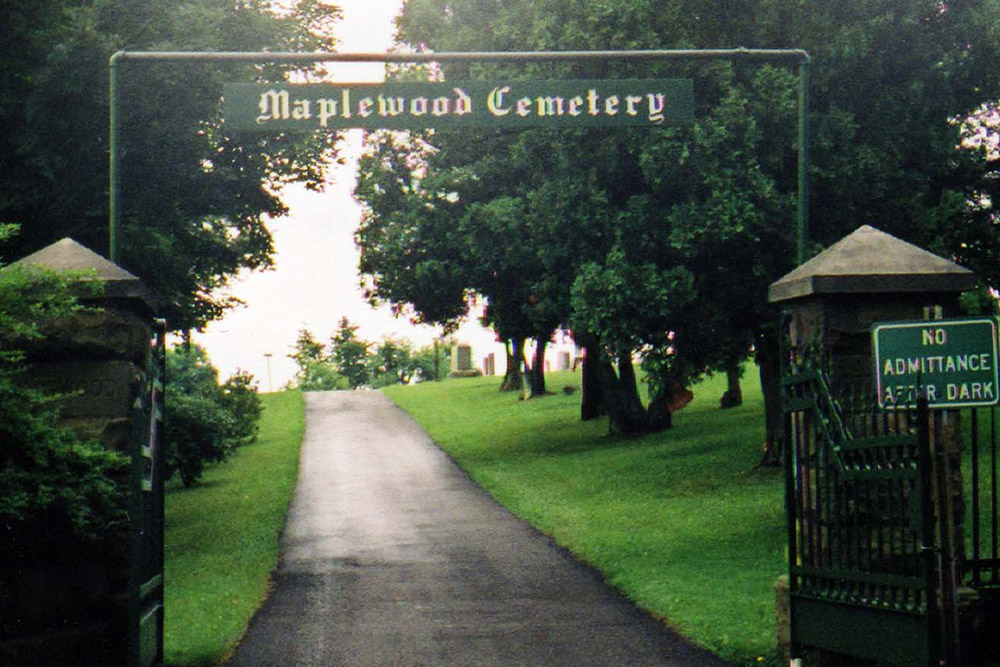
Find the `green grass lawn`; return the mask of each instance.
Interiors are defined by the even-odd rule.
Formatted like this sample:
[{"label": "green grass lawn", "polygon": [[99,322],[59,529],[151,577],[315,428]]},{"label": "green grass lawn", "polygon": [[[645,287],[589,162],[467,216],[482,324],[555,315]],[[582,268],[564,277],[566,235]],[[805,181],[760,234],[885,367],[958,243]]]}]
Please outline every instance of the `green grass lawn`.
[{"label": "green grass lawn", "polygon": [[259,441],[241,448],[226,462],[208,467],[202,480],[189,490],[172,481],[166,493],[165,558],[165,662],[169,665],[216,665],[231,651],[253,613],[267,593],[268,578],[277,561],[278,539],[298,471],[298,458],[303,432],[303,401],[300,392],[263,395],[264,404]]},{"label": "green grass lawn", "polygon": [[[579,393],[526,401],[498,392],[499,378],[467,379],[385,389],[385,393],[413,415],[462,467],[504,505],[539,528],[583,560],[603,571],[608,581],[641,606],[728,661],[742,665],[776,662],[772,587],[778,576],[786,572],[783,479],[779,469],[758,469],[764,435],[762,399],[752,366],[744,386],[745,405],[724,411],[716,407],[726,384],[723,376],[695,386],[696,401],[675,415],[675,428],[659,434],[628,439],[608,436],[606,422],[579,422]],[[579,373],[563,372],[549,375],[550,390],[580,384]]]}]

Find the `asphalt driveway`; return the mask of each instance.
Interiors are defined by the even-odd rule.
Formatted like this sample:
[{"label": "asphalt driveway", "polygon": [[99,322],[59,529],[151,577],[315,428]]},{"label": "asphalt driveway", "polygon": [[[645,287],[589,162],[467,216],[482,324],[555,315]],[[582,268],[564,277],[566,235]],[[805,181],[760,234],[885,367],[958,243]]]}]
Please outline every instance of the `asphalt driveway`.
[{"label": "asphalt driveway", "polygon": [[417,424],[379,392],[307,393],[306,431],[299,478],[281,542],[281,554],[270,597],[254,617],[230,664],[237,667],[270,665],[375,666],[612,666],[627,665],[720,667],[726,663],[687,643],[609,588],[595,571],[578,563],[548,539],[498,505],[441,452]]}]

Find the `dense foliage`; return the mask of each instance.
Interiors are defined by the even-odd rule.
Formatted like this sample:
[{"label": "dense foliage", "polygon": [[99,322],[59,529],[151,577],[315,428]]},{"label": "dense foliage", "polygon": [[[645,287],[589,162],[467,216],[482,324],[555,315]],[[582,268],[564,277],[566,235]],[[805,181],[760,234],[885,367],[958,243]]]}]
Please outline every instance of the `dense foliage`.
[{"label": "dense foliage", "polygon": [[[604,394],[628,392],[608,405],[615,429],[638,432],[658,423],[654,416],[632,408],[616,415],[615,405],[635,405],[637,398],[627,361],[635,351],[644,354],[653,397],[675,405],[684,386],[713,370],[735,373],[753,345],[761,352],[773,346],[775,314],[767,306],[766,287],[794,265],[796,71],[777,64],[737,61],[629,64],[608,60],[597,63],[454,65],[443,68],[445,78],[610,78],[683,76],[695,79],[697,119],[693,127],[622,130],[438,131],[418,137],[377,136],[356,190],[368,209],[358,236],[372,299],[414,309],[419,319],[446,323],[461,315],[468,290],[488,297],[492,322],[505,339],[528,335],[545,342],[555,325],[569,326],[602,368]],[[410,0],[400,20],[400,40],[419,48],[440,51],[755,47],[804,48],[813,56],[811,83],[811,253],[866,223],[971,266],[991,285],[1000,284],[1000,239],[993,220],[1000,162],[990,150],[997,122],[966,123],[966,134],[979,138],[962,146],[963,118],[995,107],[1000,71],[996,0],[978,2],[926,0],[800,3],[793,0],[680,0],[668,3],[632,2]]]},{"label": "dense foliage", "polygon": [[415,380],[434,380],[446,376],[449,365],[447,359],[450,347],[428,346],[415,351],[408,341],[386,336],[378,344],[358,338],[357,327],[344,316],[330,339],[329,346],[316,340],[314,335],[307,329],[300,330],[294,353],[288,356],[300,367],[295,379],[296,388],[306,391],[356,389],[362,387],[379,387],[396,384],[407,384]]},{"label": "dense foliage", "polygon": [[[102,254],[108,247],[108,58],[118,50],[272,51],[333,49],[329,23],[338,19],[338,11],[320,0],[160,0],[152,3],[127,0],[13,0],[0,3],[0,120],[5,130],[0,136],[0,219],[22,224],[25,234],[4,250],[4,256],[17,258],[67,236]],[[270,267],[273,246],[265,220],[286,211],[279,197],[282,184],[298,180],[319,188],[324,161],[332,155],[336,135],[303,136],[231,134],[220,121],[221,81],[282,80],[288,68],[263,64],[173,63],[127,60],[120,62],[122,186],[121,264],[155,290],[167,307],[163,314],[173,330],[196,328],[217,317],[235,301],[219,291],[238,270]]]},{"label": "dense foliage", "polygon": [[167,372],[165,430],[167,478],[177,472],[185,486],[192,486],[202,474],[207,463],[223,461],[236,447],[255,441],[262,407],[252,375],[244,372],[237,373],[220,386],[217,372],[202,349],[192,345],[181,345],[168,350],[166,368]]},{"label": "dense foliage", "polygon": [[[71,278],[38,271],[27,272],[8,267],[0,272],[0,558],[20,558],[31,552],[58,544],[62,548],[71,547],[74,540],[84,543],[97,541],[124,522],[124,497],[116,482],[128,472],[128,461],[124,456],[105,450],[101,444],[82,440],[74,433],[58,424],[51,397],[23,385],[19,378],[24,357],[17,346],[38,339],[49,322],[72,315],[80,309],[70,289]],[[0,241],[5,240],[15,229],[9,225],[0,225]]]},{"label": "dense foliage", "polygon": [[347,317],[342,317],[330,341],[331,359],[339,374],[345,378],[352,389],[356,389],[369,383],[369,372],[367,362],[370,344],[357,336],[357,326],[351,324]]},{"label": "dense foliage", "polygon": [[295,361],[299,369],[296,374],[295,381],[295,387],[304,391],[321,391],[343,389],[349,388],[346,379],[341,376],[326,355],[326,345],[316,340],[313,334],[308,329],[301,329],[297,339],[294,353],[288,356]]}]

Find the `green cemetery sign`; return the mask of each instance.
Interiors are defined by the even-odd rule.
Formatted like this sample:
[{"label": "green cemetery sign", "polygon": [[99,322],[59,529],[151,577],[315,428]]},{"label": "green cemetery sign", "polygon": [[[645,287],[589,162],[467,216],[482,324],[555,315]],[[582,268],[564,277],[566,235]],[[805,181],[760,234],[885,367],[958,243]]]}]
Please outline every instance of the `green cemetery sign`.
[{"label": "green cemetery sign", "polygon": [[997,338],[996,320],[989,318],[911,322],[878,323],[872,328],[876,385],[879,405],[885,408],[912,406],[918,394],[925,395],[930,407],[949,408],[996,405],[998,401]]},{"label": "green cemetery sign", "polygon": [[317,131],[349,128],[426,129],[477,125],[508,128],[539,127],[632,126],[652,127],[692,123],[694,119],[693,81],[689,79],[651,79],[647,80],[586,80],[432,83],[341,84],[225,84],[223,113],[227,126],[240,130],[286,130]]}]

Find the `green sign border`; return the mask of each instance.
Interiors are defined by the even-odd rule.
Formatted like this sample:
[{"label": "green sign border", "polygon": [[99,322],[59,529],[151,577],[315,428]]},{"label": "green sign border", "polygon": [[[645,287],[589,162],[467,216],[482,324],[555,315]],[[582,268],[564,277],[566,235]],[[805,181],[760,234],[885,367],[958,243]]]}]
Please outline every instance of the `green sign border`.
[{"label": "green sign border", "polygon": [[352,128],[406,130],[475,126],[516,129],[530,127],[660,127],[694,123],[694,88],[692,79],[629,79],[625,80],[503,80],[493,81],[275,84],[226,83],[223,92],[223,118],[228,128],[246,131],[332,131]]},{"label": "green sign border", "polygon": [[[903,351],[894,350],[891,358],[898,359],[907,357],[918,362],[928,375],[934,374],[935,382],[926,382],[919,371],[915,373],[907,372],[893,376],[907,378],[897,383],[903,386],[944,386],[950,378],[953,382],[970,382],[971,378],[993,381],[993,400],[949,400],[946,392],[942,392],[942,398],[937,398],[937,391],[933,392],[934,399],[928,401],[928,407],[937,409],[968,407],[983,407],[997,405],[1000,382],[1000,371],[998,367],[998,351],[997,322],[995,318],[982,317],[938,320],[904,321],[875,323],[871,328],[873,369],[879,407],[888,410],[914,407],[914,402],[887,404],[884,400],[886,384],[883,372],[886,360],[882,358],[888,342],[882,334],[902,330],[914,330],[947,329],[969,325],[989,327],[991,350],[962,350],[970,354],[991,354],[992,368],[986,371],[955,371],[963,375],[943,375],[945,371],[935,369],[935,360],[939,368],[951,354],[928,356],[917,350],[910,351],[903,346]],[[974,343],[979,344],[985,339],[983,333],[979,333]],[[941,345],[948,344],[942,340]]]}]

